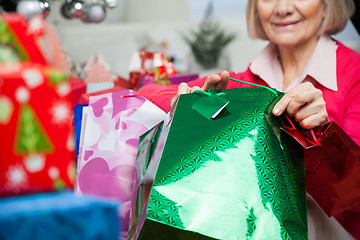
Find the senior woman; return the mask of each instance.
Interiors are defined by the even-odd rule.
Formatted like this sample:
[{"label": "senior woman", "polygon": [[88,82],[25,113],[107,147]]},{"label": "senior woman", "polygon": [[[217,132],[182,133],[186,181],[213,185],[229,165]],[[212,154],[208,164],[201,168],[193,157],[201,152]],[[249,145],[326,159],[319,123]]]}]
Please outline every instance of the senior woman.
[{"label": "senior woman", "polygon": [[[159,93],[171,90],[177,91],[176,96],[162,95],[149,97],[150,100],[167,112],[180,94],[189,93],[199,89],[206,91],[215,85],[215,89],[249,87],[238,82],[228,81],[230,77],[275,88],[286,93],[274,107],[273,114],[280,115],[285,112],[296,120],[304,128],[313,128],[329,121],[335,121],[360,146],[360,129],[358,125],[360,121],[360,54],[348,48],[341,43],[331,38],[330,35],[342,31],[354,11],[354,3],[350,0],[249,0],[247,8],[247,26],[250,37],[269,40],[269,44],[252,60],[245,72],[237,73],[223,71],[221,74],[216,74],[187,83],[181,83],[180,85],[162,86],[154,84],[147,85],[139,89],[139,93]],[[347,231],[342,228],[334,218],[327,218],[309,195],[308,198],[309,234],[311,239],[352,239],[349,233],[360,240],[360,207],[352,209],[337,216],[340,222]]]}]

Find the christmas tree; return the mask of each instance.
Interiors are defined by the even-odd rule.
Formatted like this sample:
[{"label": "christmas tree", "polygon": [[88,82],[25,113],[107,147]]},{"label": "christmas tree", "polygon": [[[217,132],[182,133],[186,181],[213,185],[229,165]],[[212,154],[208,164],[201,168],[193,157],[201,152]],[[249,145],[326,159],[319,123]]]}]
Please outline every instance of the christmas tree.
[{"label": "christmas tree", "polygon": [[15,145],[14,147],[15,153],[23,155],[40,152],[45,153],[49,153],[53,152],[54,148],[52,143],[50,139],[47,135],[44,129],[30,105],[26,103],[22,103],[20,107],[19,121],[17,126],[17,130],[15,140]]},{"label": "christmas tree", "polygon": [[200,22],[198,31],[191,31],[189,36],[183,34],[183,38],[189,45],[194,56],[196,60],[200,65],[206,69],[208,69],[216,67],[223,50],[236,36],[234,33],[227,34],[221,27],[219,23],[213,20],[213,6],[211,2],[210,2],[206,11],[204,19]]}]

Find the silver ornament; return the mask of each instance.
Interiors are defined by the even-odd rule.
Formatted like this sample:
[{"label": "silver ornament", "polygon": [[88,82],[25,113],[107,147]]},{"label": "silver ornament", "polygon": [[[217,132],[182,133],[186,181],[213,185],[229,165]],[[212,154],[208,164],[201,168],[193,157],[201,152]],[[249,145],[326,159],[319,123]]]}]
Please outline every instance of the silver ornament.
[{"label": "silver ornament", "polygon": [[43,13],[43,9],[39,0],[22,0],[18,2],[16,10],[19,14],[23,15],[25,18],[29,20],[32,16],[36,15],[40,15]]},{"label": "silver ornament", "polygon": [[71,13],[72,6],[71,2],[73,1],[69,0],[71,1],[65,1],[62,5],[60,9],[60,11],[63,17],[67,19],[72,19],[73,17]]},{"label": "silver ornament", "polygon": [[85,5],[83,1],[79,0],[73,0],[71,4],[72,4],[71,13],[72,16],[80,19],[83,18],[84,14],[84,5]]},{"label": "silver ornament", "polygon": [[84,16],[82,19],[83,22],[88,23],[99,23],[103,21],[105,19],[106,15],[106,11],[105,6],[99,3],[95,3],[91,4],[86,4],[84,7]]},{"label": "silver ornament", "polygon": [[117,0],[105,0],[105,3],[108,8],[115,8],[117,6],[118,2]]},{"label": "silver ornament", "polygon": [[77,18],[81,19],[82,18],[84,14],[83,12],[84,6],[84,2],[80,0],[68,0],[62,5],[61,10],[61,12],[64,17],[68,19]]},{"label": "silver ornament", "polygon": [[51,6],[49,1],[47,0],[40,0],[40,6],[42,10],[42,15],[45,17],[47,17],[49,14],[51,10]]}]

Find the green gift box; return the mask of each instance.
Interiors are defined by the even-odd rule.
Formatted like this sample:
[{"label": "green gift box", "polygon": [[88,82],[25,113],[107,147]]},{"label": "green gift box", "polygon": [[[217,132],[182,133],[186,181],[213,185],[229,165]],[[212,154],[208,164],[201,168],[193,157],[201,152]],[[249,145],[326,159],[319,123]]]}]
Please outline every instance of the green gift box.
[{"label": "green gift box", "polygon": [[305,180],[303,152],[296,141],[281,131],[281,119],[273,116],[271,110],[283,93],[264,87],[262,88],[249,88],[229,89],[181,95],[177,103],[176,109],[169,113],[164,121],[149,131],[140,138],[137,157],[138,171],[131,226],[127,239],[174,239],[308,239],[307,225]]}]

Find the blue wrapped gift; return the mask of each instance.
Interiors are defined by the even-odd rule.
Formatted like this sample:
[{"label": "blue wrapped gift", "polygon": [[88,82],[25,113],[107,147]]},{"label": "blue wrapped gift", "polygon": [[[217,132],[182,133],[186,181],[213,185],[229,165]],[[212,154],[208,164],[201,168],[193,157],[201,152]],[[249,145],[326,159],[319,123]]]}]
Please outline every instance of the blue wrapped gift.
[{"label": "blue wrapped gift", "polygon": [[78,104],[73,107],[74,117],[74,128],[75,136],[76,154],[76,159],[78,159],[79,147],[80,140],[81,134],[81,126],[82,122],[83,108],[89,105],[87,104]]},{"label": "blue wrapped gift", "polygon": [[0,199],[0,240],[25,240],[25,239],[38,240],[50,239],[55,240],[75,240],[84,239],[89,240],[93,239],[100,240],[113,240],[119,238],[120,225],[118,215],[118,204],[107,202],[105,200],[88,196],[78,196],[68,190],[63,192],[45,193],[3,198]]}]

